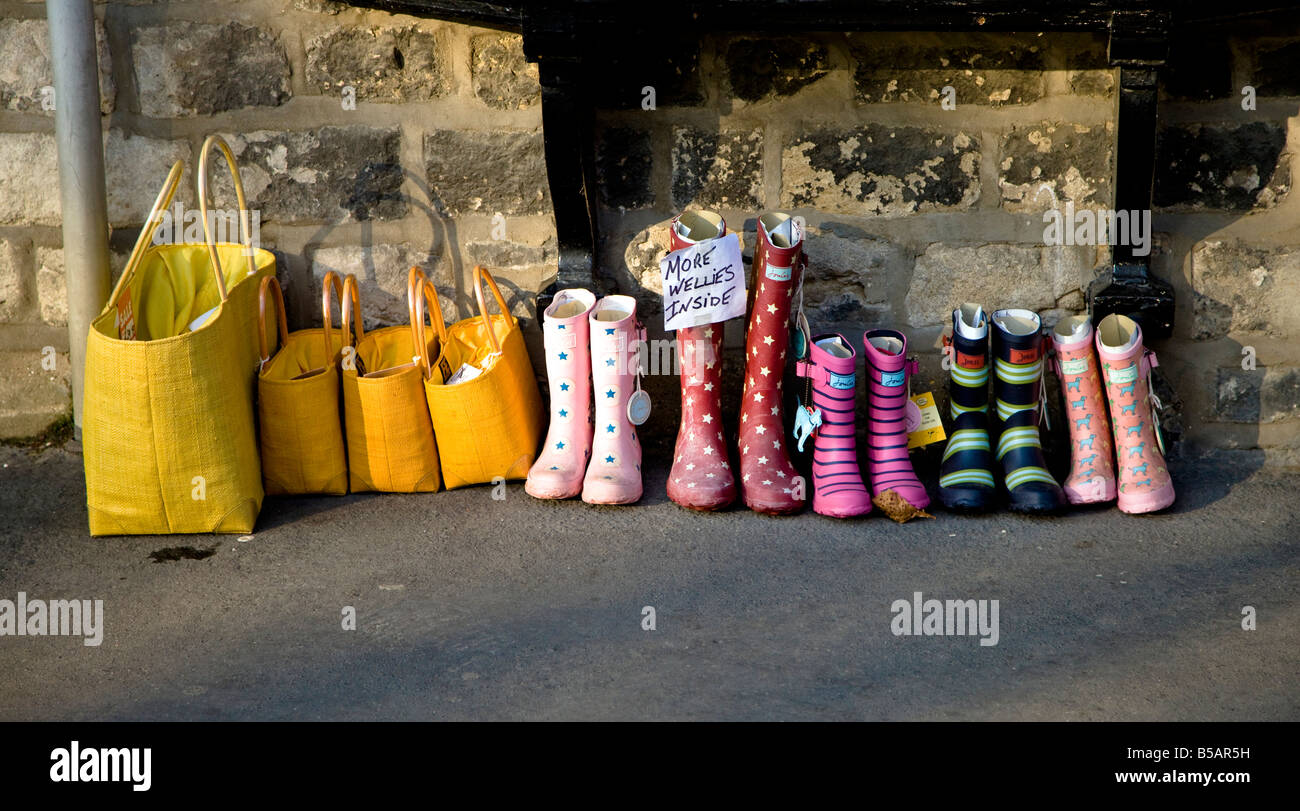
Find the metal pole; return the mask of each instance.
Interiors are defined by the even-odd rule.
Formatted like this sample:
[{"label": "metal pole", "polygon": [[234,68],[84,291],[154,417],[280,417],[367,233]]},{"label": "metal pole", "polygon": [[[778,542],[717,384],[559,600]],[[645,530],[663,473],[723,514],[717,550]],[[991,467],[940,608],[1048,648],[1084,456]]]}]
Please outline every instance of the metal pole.
[{"label": "metal pole", "polygon": [[110,292],[110,273],[97,53],[91,0],[46,0],[51,41],[55,90],[55,125],[59,170],[75,434],[80,439],[82,423],[82,397],[86,340],[90,322],[100,312]]}]

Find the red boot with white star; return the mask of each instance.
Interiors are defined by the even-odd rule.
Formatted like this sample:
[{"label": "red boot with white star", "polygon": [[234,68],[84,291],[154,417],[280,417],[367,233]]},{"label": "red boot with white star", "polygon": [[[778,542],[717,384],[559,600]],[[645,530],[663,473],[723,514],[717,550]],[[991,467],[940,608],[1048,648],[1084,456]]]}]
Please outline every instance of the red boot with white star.
[{"label": "red boot with white star", "polygon": [[[720,403],[722,368],[723,325],[719,323],[679,329],[676,333],[682,395],[681,420],[666,490],[669,498],[681,506],[708,511],[722,509],[735,500],[735,485],[724,438]],[[679,250],[699,241],[724,236],[728,230],[721,215],[706,211],[689,211],[673,220],[670,233],[670,250]]]},{"label": "red boot with white star", "polygon": [[760,217],[753,266],[754,295],[746,339],[746,370],[739,431],[740,489],[747,507],[765,514],[789,514],[803,509],[806,499],[804,482],[792,466],[786,446],[782,401],[782,382],[789,339],[789,324],[794,294],[800,283],[804,263],[802,226],[788,214],[773,211]]}]

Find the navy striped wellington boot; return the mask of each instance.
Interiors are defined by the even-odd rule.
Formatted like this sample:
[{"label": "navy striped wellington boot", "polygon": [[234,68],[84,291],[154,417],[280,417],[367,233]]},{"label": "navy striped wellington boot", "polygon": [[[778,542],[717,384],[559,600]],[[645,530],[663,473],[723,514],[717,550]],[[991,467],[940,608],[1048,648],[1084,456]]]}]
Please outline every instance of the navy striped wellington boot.
[{"label": "navy striped wellington boot", "polygon": [[1043,379],[1046,341],[1041,331],[1041,320],[1035,312],[1021,309],[1003,309],[992,314],[993,340],[995,413],[993,421],[997,434],[995,457],[1001,464],[1009,508],[1014,511],[1029,513],[1049,513],[1059,511],[1066,503],[1064,492],[1046,467],[1039,430],[1040,419],[1045,411]]},{"label": "navy striped wellington boot", "polygon": [[989,432],[988,398],[989,362],[989,333],[987,317],[980,304],[965,303],[953,311],[949,392],[949,410],[953,430],[944,451],[940,470],[939,497],[945,508],[959,512],[984,512],[994,507],[999,499],[993,472],[993,460]]}]

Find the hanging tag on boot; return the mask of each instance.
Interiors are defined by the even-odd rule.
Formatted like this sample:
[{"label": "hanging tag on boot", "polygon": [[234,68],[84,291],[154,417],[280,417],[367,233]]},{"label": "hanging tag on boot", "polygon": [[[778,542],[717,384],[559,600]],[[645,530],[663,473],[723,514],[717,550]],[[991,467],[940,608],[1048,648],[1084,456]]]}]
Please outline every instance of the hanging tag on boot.
[{"label": "hanging tag on boot", "polygon": [[628,419],[631,424],[639,426],[645,423],[650,416],[652,404],[650,396],[641,388],[639,375],[636,381],[636,389],[629,398],[627,405],[627,413]]},{"label": "hanging tag on boot", "polygon": [[906,410],[908,445],[909,450],[944,440],[946,436],[939,411],[935,403],[933,393],[928,392],[911,397],[908,401]]},{"label": "hanging tag on boot", "polygon": [[797,441],[798,452],[803,452],[805,442],[816,430],[822,423],[822,414],[820,408],[810,408],[806,406],[797,397],[798,405],[796,411],[794,428],[791,433]]},{"label": "hanging tag on boot", "polygon": [[1154,389],[1152,367],[1158,365],[1153,362],[1154,353],[1147,352],[1148,365],[1146,379],[1148,400],[1152,421],[1152,425],[1158,448],[1163,458],[1167,453],[1164,440],[1160,414],[1163,404]]},{"label": "hanging tag on boot", "polygon": [[[810,369],[804,376],[804,394],[802,398],[796,397],[797,405],[792,435],[797,441],[797,450],[803,453],[806,440],[822,423],[821,409],[812,407],[812,378]],[[795,328],[793,337],[792,346],[796,359],[802,364],[812,365],[810,359],[811,341],[810,328],[803,311],[802,302],[802,275],[800,281],[800,301],[793,315]]]},{"label": "hanging tag on boot", "polygon": [[1161,421],[1158,410],[1159,406],[1159,400],[1153,396],[1152,411],[1152,425],[1158,448],[1162,458],[1167,455]]},{"label": "hanging tag on boot", "polygon": [[644,325],[637,322],[637,332],[638,346],[632,362],[636,363],[635,389],[628,399],[626,410],[628,419],[631,424],[639,426],[645,423],[649,418],[652,406],[650,396],[642,389],[642,368],[640,350],[645,346],[646,332]]}]

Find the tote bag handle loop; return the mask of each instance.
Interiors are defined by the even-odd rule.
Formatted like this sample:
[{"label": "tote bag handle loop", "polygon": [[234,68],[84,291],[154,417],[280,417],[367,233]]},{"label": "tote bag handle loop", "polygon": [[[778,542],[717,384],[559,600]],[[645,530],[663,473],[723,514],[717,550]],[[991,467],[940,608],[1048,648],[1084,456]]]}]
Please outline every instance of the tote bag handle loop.
[{"label": "tote bag handle loop", "polygon": [[203,143],[197,176],[197,194],[204,235],[222,303],[228,298],[227,290],[208,215],[208,187],[209,179],[208,160],[213,146],[217,147],[221,152],[231,172],[239,211],[240,244],[244,246],[250,276],[256,274],[254,251],[249,233],[249,216],[244,192],[236,161],[231,149],[220,136],[214,134],[208,136]]},{"label": "tote bag handle loop", "polygon": [[332,341],[332,300],[331,293],[339,299],[341,316],[344,308],[344,298],[343,285],[335,272],[330,271],[325,274],[322,287],[323,336],[325,347],[325,356],[328,366],[334,356]]},{"label": "tote bag handle loop", "polygon": [[432,371],[432,358],[427,357],[427,346],[425,333],[426,307],[430,321],[438,333],[440,347],[445,345],[447,341],[446,329],[438,295],[435,287],[418,267],[412,267],[408,275],[408,301],[411,306],[411,326],[414,346],[421,351],[419,363],[424,379],[430,379]]},{"label": "tote bag handle loop", "polygon": [[358,285],[353,274],[348,274],[344,279],[343,286],[341,312],[341,327],[343,331],[342,346],[355,346],[364,335],[364,331]]},{"label": "tote bag handle loop", "polygon": [[265,365],[270,359],[266,329],[267,299],[267,293],[270,289],[275,305],[275,312],[279,337],[279,348],[287,345],[288,337],[285,309],[282,291],[277,279],[273,276],[267,276],[262,281],[259,288],[258,313],[258,335],[261,364]]},{"label": "tote bag handle loop", "polygon": [[163,213],[170,205],[178,188],[184,169],[183,161],[175,161],[152,207],[130,256],[108,300],[110,305],[116,302],[121,291],[138,266],[152,239],[153,234]]},{"label": "tote bag handle loop", "polygon": [[491,325],[482,291],[482,283],[486,281],[495,299],[501,314],[505,317],[511,328],[517,327],[517,322],[507,305],[492,275],[483,266],[475,266],[473,278],[475,296],[479,305],[480,318],[494,350],[494,354],[500,354],[502,350],[500,341]]}]

